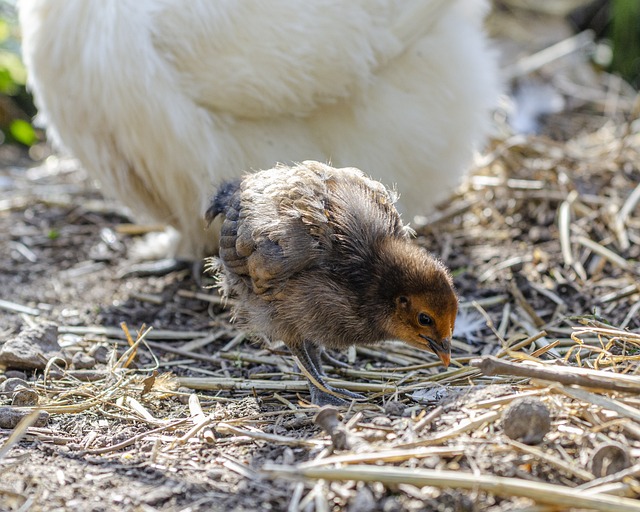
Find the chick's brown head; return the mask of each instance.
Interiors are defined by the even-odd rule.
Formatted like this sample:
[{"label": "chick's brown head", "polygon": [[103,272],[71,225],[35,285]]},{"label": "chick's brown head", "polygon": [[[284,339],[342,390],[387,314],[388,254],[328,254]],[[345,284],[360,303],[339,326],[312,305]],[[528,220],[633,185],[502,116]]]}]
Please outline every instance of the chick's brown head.
[{"label": "chick's brown head", "polygon": [[[457,299],[452,289],[448,297],[439,297],[435,305],[431,294],[417,295],[400,295],[396,300],[396,307],[391,322],[392,328],[396,337],[410,345],[418,348],[428,350],[436,354],[445,366],[449,366],[451,354],[451,342],[457,310]],[[443,303],[447,306],[442,310]]]},{"label": "chick's brown head", "polygon": [[446,367],[450,364],[451,342],[458,309],[458,300],[450,274],[444,265],[425,251],[406,245],[402,255],[403,265],[396,264],[393,272],[391,289],[393,306],[387,319],[386,328],[390,335],[412,346],[435,353]]}]

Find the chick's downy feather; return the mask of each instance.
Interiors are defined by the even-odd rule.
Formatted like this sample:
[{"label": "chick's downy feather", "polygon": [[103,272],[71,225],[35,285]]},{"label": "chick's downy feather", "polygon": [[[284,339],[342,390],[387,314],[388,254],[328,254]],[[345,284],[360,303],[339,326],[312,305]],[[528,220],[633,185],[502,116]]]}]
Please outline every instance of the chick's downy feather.
[{"label": "chick's downy feather", "polygon": [[220,235],[220,258],[223,290],[237,299],[236,315],[252,330],[266,334],[271,339],[284,341],[299,360],[312,385],[312,398],[317,403],[335,403],[337,391],[324,384],[318,355],[321,347],[342,348],[350,345],[375,343],[388,339],[400,339],[412,345],[435,352],[448,365],[451,338],[457,310],[457,300],[449,273],[439,261],[410,240],[411,230],[404,226],[394,205],[395,195],[356,168],[337,169],[314,161],[306,161],[293,167],[282,166],[248,175],[241,179],[222,185],[207,212],[208,221],[221,214],[225,216]]},{"label": "chick's downy feather", "polygon": [[474,149],[488,129],[490,110],[497,95],[496,66],[481,27],[486,0],[242,0],[225,2],[164,0],[19,0],[24,59],[37,106],[51,138],[80,160],[108,194],[120,200],[142,218],[174,226],[182,236],[177,252],[180,256],[197,257],[216,248],[215,231],[204,237],[202,216],[210,186],[240,175],[246,169],[270,168],[277,163],[313,159],[364,168],[375,177],[396,185],[401,192],[401,207],[412,214],[426,211],[435,201],[443,199],[458,180]]},{"label": "chick's downy feather", "polygon": [[431,298],[431,313],[443,319],[445,336],[450,336],[457,304],[449,275],[440,262],[410,241],[411,230],[404,226],[394,204],[394,196],[385,187],[354,168],[338,169],[313,161],[307,161],[294,167],[279,166],[271,170],[254,173],[221,189],[208,211],[209,220],[219,214],[225,215],[220,238],[220,256],[223,266],[224,287],[238,298],[239,314],[253,329],[267,333],[269,337],[296,345],[308,339],[319,345],[340,348],[356,343],[373,343],[392,338],[398,332],[388,323],[397,308],[396,297],[422,294]]}]

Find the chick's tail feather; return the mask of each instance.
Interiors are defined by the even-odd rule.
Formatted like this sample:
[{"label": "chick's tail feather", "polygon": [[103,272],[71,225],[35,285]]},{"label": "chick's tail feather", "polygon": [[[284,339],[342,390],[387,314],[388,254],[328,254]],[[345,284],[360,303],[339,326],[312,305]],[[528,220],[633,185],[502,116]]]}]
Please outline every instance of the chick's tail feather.
[{"label": "chick's tail feather", "polygon": [[241,183],[241,179],[227,181],[222,183],[213,197],[210,205],[205,214],[205,219],[209,225],[220,214],[226,214],[230,204],[232,196],[238,191]]}]

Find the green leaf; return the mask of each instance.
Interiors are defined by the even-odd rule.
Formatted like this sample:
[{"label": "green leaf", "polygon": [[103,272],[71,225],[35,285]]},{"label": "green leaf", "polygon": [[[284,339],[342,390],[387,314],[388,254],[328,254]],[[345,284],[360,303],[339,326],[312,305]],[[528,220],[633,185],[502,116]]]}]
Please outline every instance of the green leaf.
[{"label": "green leaf", "polygon": [[635,87],[640,87],[640,55],[638,50],[640,43],[640,2],[636,0],[615,0],[611,2],[612,16],[612,28],[611,33],[613,44],[613,60],[611,66],[612,70],[618,73]]},{"label": "green leaf", "polygon": [[26,83],[27,75],[25,67],[21,60],[19,55],[10,51],[0,50],[0,68],[7,71],[10,75],[11,79],[18,85],[25,85]]},{"label": "green leaf", "polygon": [[0,93],[9,96],[13,96],[17,94],[19,88],[15,82],[12,78],[10,73],[8,69],[4,68],[0,65]]},{"label": "green leaf", "polygon": [[26,121],[19,119],[17,119],[12,121],[9,127],[9,132],[15,140],[27,146],[31,146],[37,142],[38,138],[32,125]]}]

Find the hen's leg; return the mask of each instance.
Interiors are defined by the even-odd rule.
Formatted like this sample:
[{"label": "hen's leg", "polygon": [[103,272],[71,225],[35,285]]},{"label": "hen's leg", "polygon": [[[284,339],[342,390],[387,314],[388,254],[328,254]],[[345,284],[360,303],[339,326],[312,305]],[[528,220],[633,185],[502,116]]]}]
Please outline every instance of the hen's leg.
[{"label": "hen's leg", "polygon": [[348,403],[345,399],[361,399],[365,398],[364,396],[344,389],[334,388],[325,382],[321,364],[321,357],[322,349],[310,342],[306,341],[301,345],[290,348],[301,370],[309,380],[310,386],[311,398],[312,402],[318,405],[345,405]]}]

